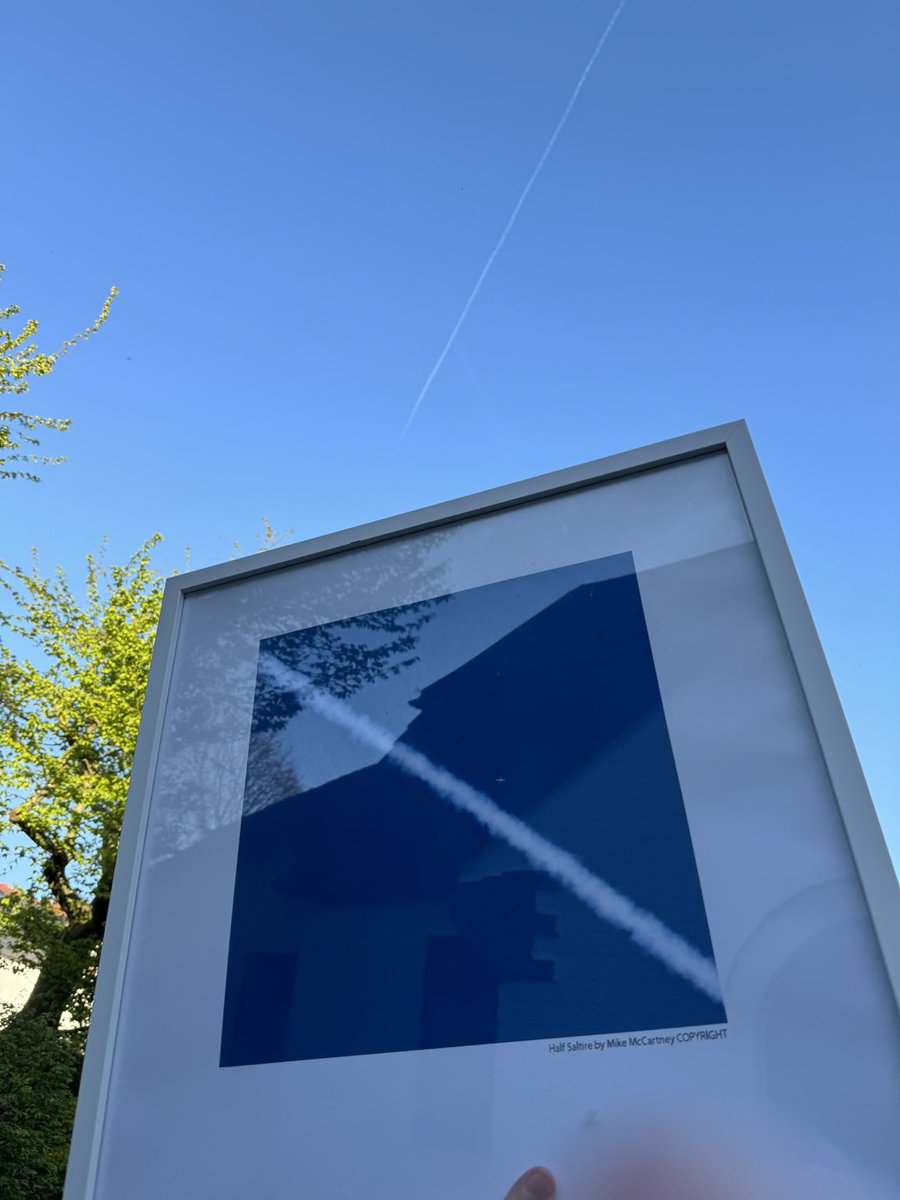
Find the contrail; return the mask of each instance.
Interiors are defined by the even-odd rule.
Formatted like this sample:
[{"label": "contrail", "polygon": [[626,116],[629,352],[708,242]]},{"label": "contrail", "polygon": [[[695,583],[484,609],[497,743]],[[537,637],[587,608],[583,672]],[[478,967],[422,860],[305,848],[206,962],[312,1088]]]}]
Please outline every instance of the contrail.
[{"label": "contrail", "polygon": [[461,327],[484,282],[515,223],[522,207],[545,164],[570,116],[571,112],[596,60],[628,0],[620,0],[591,55],[577,83],[561,116],[518,199],[498,240],[487,260],[443,348],[429,374],[411,410],[401,433],[401,438],[407,433],[432,383],[454,343]]},{"label": "contrail", "polygon": [[628,933],[636,944],[716,1002],[721,1002],[722,996],[715,964],[652,914],[644,910],[594,874],[572,854],[544,838],[523,821],[500,808],[490,797],[470,786],[420,752],[396,740],[391,733],[334,696],[316,687],[307,676],[286,666],[271,654],[262,654],[259,665],[279,687],[300,693],[304,702],[323,717],[348,731],[357,741],[377,751],[402,771],[422,781],[444,800],[475,818],[490,834],[522,853],[534,867],[559,882],[587,905],[597,917]]}]

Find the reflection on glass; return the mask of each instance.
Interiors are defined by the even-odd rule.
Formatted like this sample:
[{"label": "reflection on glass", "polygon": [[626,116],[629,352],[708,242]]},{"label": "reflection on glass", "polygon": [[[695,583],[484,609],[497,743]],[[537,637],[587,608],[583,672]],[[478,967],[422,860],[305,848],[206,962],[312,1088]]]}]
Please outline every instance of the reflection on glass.
[{"label": "reflection on glass", "polygon": [[724,1022],[704,907],[631,555],[623,554],[491,584],[266,639],[261,644],[234,898],[221,1053],[224,1066]]}]

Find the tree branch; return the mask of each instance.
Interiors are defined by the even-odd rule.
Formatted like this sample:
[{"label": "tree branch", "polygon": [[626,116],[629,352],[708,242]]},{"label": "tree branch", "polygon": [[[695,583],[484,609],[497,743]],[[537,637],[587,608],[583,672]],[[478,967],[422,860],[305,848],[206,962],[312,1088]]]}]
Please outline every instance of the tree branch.
[{"label": "tree branch", "polygon": [[91,917],[93,926],[97,936],[102,937],[105,931],[105,924],[109,906],[109,901],[116,862],[117,846],[104,844],[102,857],[103,865],[91,906]]},{"label": "tree branch", "polygon": [[91,919],[91,909],[68,882],[65,872],[70,860],[70,855],[63,844],[28,819],[25,807],[42,798],[43,793],[35,793],[19,807],[10,811],[9,818],[33,843],[46,853],[42,873],[53,897],[67,918],[73,922],[83,922]]}]

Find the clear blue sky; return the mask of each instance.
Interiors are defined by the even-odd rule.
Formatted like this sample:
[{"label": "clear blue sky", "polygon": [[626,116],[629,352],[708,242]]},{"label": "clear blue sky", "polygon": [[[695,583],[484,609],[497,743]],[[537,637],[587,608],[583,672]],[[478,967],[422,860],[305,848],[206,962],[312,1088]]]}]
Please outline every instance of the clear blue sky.
[{"label": "clear blue sky", "polygon": [[46,1],[10,6],[4,14],[4,171],[0,194],[0,259],[9,265],[0,300],[38,317],[48,349],[92,319],[113,282],[123,289],[107,327],[32,390],[33,410],[75,418],[72,432],[45,445],[70,457],[40,484],[2,487],[2,555],[23,562],[31,545],[72,571],[105,534],[118,558],[158,528],[166,535],[160,569],[177,567],[188,544],[196,566],[228,557],[235,538],[251,549],[263,515],[299,539],[742,416],[751,425],[893,852],[900,857],[897,472],[900,276],[900,7],[892,0],[628,0],[405,438],[402,427],[616,6],[616,0],[345,0],[197,0],[140,4]]}]

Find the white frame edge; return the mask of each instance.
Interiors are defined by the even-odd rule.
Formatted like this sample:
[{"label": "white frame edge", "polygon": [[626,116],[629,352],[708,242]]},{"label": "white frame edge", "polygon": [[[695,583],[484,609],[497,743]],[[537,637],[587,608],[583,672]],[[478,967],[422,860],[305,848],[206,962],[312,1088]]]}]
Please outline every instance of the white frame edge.
[{"label": "white frame edge", "polygon": [[741,422],[729,437],[726,447],[735,477],[773,595],[830,780],[896,1002],[900,1009],[900,911],[897,879],[833,679],[789,549],[746,424]]},{"label": "white frame edge", "polygon": [[871,916],[895,1002],[900,1007],[900,895],[891,861],[832,678],[789,550],[745,421],[737,421],[389,518],[171,578],[167,582],[136,749],[106,929],[63,1200],[90,1200],[94,1196],[138,879],[149,812],[149,804],[185,596],[204,589],[466,519],[717,452],[726,452],[765,570],[823,756]]}]

